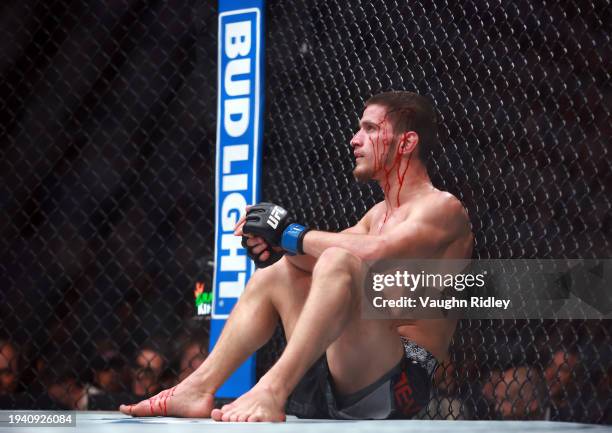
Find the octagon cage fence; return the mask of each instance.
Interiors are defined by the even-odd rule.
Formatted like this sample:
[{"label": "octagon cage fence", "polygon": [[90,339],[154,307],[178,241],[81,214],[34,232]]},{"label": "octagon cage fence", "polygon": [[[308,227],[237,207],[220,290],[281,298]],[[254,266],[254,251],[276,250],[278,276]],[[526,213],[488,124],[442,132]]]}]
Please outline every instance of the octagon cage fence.
[{"label": "octagon cage fence", "polygon": [[[1,146],[0,289],[0,407],[110,409],[177,383],[206,357],[209,321],[196,319],[192,295],[196,283],[211,284],[214,231],[214,156],[216,123],[217,13],[213,1],[4,1],[0,7],[0,140]],[[303,223],[334,232],[354,224],[382,195],[376,185],[354,183],[349,141],[366,99],[374,93],[394,89],[412,90],[428,96],[437,105],[441,144],[428,161],[435,185],[456,195],[467,207],[476,237],[474,258],[611,258],[610,91],[610,1],[415,1],[277,0],[266,2],[266,94],[262,198],[290,208]],[[424,419],[544,419],[612,423],[612,345],[609,321],[557,320],[461,320],[451,346],[451,359],[438,370],[429,406],[418,415]],[[281,330],[258,352],[257,371],[260,377],[281,353],[284,343]]]}]

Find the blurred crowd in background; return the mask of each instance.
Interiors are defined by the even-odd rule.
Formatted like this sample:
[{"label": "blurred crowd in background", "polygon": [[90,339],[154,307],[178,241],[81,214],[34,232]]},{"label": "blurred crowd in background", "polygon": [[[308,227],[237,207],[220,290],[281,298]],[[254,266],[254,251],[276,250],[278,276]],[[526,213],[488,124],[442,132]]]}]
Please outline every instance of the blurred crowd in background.
[{"label": "blurred crowd in background", "polygon": [[[114,341],[107,339],[95,340],[93,353],[66,353],[59,347],[53,347],[40,353],[32,353],[32,348],[4,338],[0,339],[0,409],[43,409],[116,410],[119,404],[136,402],[149,397],[180,382],[200,366],[208,354],[208,333],[205,325],[195,332],[183,333],[171,341],[153,338],[128,355]],[[503,369],[487,369],[488,360],[475,358],[459,361],[457,354],[438,368],[435,375],[435,386],[429,406],[419,415],[425,419],[546,419],[612,423],[612,408],[609,404],[612,390],[612,356],[611,347],[597,352],[575,343],[571,349],[544,348],[536,354],[537,362],[519,364]],[[511,343],[505,338],[508,334],[504,332],[498,345],[477,348],[473,353],[488,352],[499,362],[499,357]],[[517,352],[528,354],[530,350],[515,340]]]},{"label": "blurred crowd in background", "polygon": [[451,358],[436,371],[436,388],[429,406],[422,414],[425,419],[530,419],[585,422],[612,423],[612,348],[606,343],[609,328],[598,321],[537,321],[489,320],[476,325],[484,331],[474,333],[473,324],[460,323],[451,348]]},{"label": "blurred crowd in background", "polygon": [[208,355],[208,332],[199,331],[190,334],[184,333],[171,341],[152,339],[130,353],[125,353],[117,343],[109,339],[94,340],[92,353],[85,353],[75,350],[69,354],[59,346],[49,348],[37,353],[33,348],[4,338],[0,339],[0,409],[61,409],[84,410],[117,410],[120,404],[136,402],[153,395],[166,388],[174,386],[198,368]]}]

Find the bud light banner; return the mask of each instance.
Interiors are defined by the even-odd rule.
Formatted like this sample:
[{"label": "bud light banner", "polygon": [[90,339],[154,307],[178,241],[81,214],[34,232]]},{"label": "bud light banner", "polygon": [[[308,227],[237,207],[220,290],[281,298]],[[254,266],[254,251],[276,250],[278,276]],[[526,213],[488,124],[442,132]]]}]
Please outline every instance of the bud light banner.
[{"label": "bud light banner", "polygon": [[[263,1],[221,1],[219,2],[218,35],[218,96],[217,119],[215,237],[215,267],[213,281],[212,319],[211,326],[211,349],[216,341],[228,316],[235,305],[254,269],[254,265],[241,245],[241,239],[233,235],[234,226],[247,206],[259,201],[263,98],[263,60],[264,50]],[[233,397],[241,394],[250,388],[254,380],[254,359],[250,358],[230,379],[218,393],[220,397]]]}]

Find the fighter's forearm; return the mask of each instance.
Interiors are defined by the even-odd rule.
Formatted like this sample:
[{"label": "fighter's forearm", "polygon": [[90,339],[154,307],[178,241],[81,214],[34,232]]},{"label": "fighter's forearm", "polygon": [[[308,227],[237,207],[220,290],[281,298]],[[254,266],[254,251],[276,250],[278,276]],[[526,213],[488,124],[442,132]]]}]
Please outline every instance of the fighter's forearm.
[{"label": "fighter's forearm", "polygon": [[343,233],[335,233],[311,230],[304,235],[303,244],[303,249],[306,254],[317,258],[328,248],[333,247],[337,247],[345,249],[363,260],[369,260],[377,258],[378,255],[382,248],[384,240],[379,236],[363,234]]}]

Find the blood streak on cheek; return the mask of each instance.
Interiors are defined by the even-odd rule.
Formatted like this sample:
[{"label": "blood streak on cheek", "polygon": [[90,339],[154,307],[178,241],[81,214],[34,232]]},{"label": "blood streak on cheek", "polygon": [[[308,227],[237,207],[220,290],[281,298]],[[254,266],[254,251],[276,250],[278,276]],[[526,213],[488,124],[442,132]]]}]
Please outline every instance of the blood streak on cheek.
[{"label": "blood streak on cheek", "polygon": [[[393,157],[393,161],[390,167],[387,169],[384,165],[389,158],[389,153],[391,150],[391,141],[387,134],[385,126],[386,126],[387,118],[383,119],[383,146],[386,151],[384,158],[383,169],[385,172],[385,181],[384,190],[387,195],[390,191],[390,177],[392,173],[396,166],[398,171],[401,166],[401,155],[399,152],[399,142],[396,149],[396,153]],[[399,207],[399,200],[398,205]],[[385,220],[386,222],[386,215]]]},{"label": "blood streak on cheek", "polygon": [[[402,168],[402,155],[399,150],[403,142],[398,142],[391,166],[387,168],[387,162],[391,148],[391,140],[387,133],[387,116],[378,124],[379,128],[379,132],[374,140],[370,137],[374,152],[374,171],[376,172],[382,169],[384,172],[385,179],[383,187],[385,194],[389,194],[391,184],[390,179],[393,174],[397,177],[398,187],[396,198],[397,206],[400,206],[400,193],[405,181],[405,177],[409,167],[412,154],[408,157],[405,167]],[[386,222],[388,216],[386,211],[383,224]]]},{"label": "blood streak on cheek", "polygon": [[[400,200],[400,192],[404,184],[406,174],[409,167],[411,161],[412,153],[408,156],[405,167],[400,174],[401,166],[401,154],[398,152],[396,156],[399,162],[397,172],[398,187],[396,199],[397,201],[397,205],[399,208]],[[398,149],[402,145],[401,141],[398,145]]]},{"label": "blood streak on cheek", "polygon": [[[390,178],[395,168],[395,173],[397,177],[398,185],[396,196],[396,203],[399,208],[400,202],[400,192],[403,187],[405,179],[411,160],[412,154],[409,155],[404,168],[402,170],[402,154],[400,153],[400,149],[404,143],[404,140],[402,140],[397,142],[396,152],[393,158],[393,163],[389,169],[385,169],[385,193],[387,194],[390,190]],[[385,213],[385,223],[387,216]]]},{"label": "blood streak on cheek", "polygon": [[[386,172],[385,164],[388,157],[388,149],[389,141],[386,132],[386,115],[381,122],[377,124],[378,128],[376,135],[376,143],[374,146],[375,160],[375,164],[374,171],[377,172],[382,169]],[[384,186],[383,184],[383,189],[386,195],[387,191],[388,193],[389,183],[387,177]]]},{"label": "blood streak on cheek", "polygon": [[[398,143],[397,152],[396,157],[398,161],[397,175],[398,187],[396,200],[399,207],[399,198],[401,190],[404,184],[405,177],[409,167],[413,153],[411,152],[408,157],[403,172],[401,169],[402,159],[401,154],[399,151],[402,145],[406,143],[406,139],[404,136]],[[411,118],[414,114],[411,109],[401,110],[401,117],[407,118]]]},{"label": "blood streak on cheek", "polygon": [[373,137],[368,137],[372,146],[374,157],[374,172],[376,172],[380,169],[382,156],[381,154],[380,147],[380,136],[378,133],[375,139],[371,138]]},{"label": "blood streak on cheek", "polygon": [[[385,125],[386,120],[385,118],[380,122],[378,124],[378,130],[375,138],[369,137],[370,142],[372,145],[374,156],[374,172],[376,172],[382,168],[383,168],[384,164],[385,149],[387,141],[385,136],[386,132]],[[381,130],[383,136],[381,140]]]},{"label": "blood streak on cheek", "polygon": [[371,144],[373,150],[374,160],[374,172],[375,170],[376,172],[378,163],[377,162],[377,143],[371,138],[373,137],[368,137],[369,140]]}]

